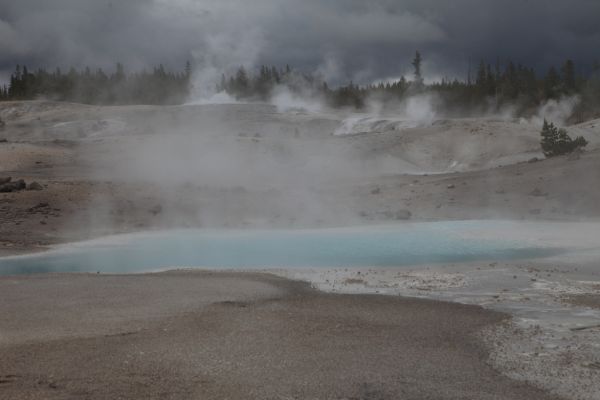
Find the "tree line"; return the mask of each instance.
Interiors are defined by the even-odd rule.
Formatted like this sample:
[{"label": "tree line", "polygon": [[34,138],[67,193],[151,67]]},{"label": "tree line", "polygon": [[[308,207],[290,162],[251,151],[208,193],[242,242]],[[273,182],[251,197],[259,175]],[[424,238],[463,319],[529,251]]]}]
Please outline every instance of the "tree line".
[{"label": "tree line", "polygon": [[352,82],[332,89],[328,84],[317,77],[307,74],[298,73],[289,67],[279,70],[274,67],[263,66],[252,76],[243,66],[234,74],[228,77],[223,75],[218,88],[241,100],[268,99],[273,89],[282,85],[287,86],[292,92],[320,94],[327,104],[335,108],[346,107],[361,109],[365,107],[371,99],[379,100],[384,104],[400,101],[417,94],[435,94],[440,107],[450,114],[465,116],[498,111],[509,105],[517,115],[527,115],[535,112],[540,105],[550,100],[558,100],[566,96],[579,95],[581,100],[575,111],[575,117],[581,119],[593,116],[600,116],[600,63],[595,63],[591,75],[584,77],[576,74],[576,66],[572,60],[567,60],[560,68],[552,67],[543,75],[538,75],[534,69],[509,61],[502,65],[499,61],[492,65],[481,60],[475,73],[465,81],[444,79],[438,82],[425,84],[422,73],[422,56],[418,51],[412,62],[414,73],[410,80],[403,76],[397,81],[367,85],[357,85]]},{"label": "tree line", "polygon": [[188,62],[184,71],[179,73],[168,71],[162,64],[151,71],[142,71],[137,73],[127,74],[123,65],[118,63],[113,73],[106,73],[102,68],[92,71],[89,67],[79,71],[72,67],[66,74],[59,68],[51,72],[44,69],[31,71],[25,66],[17,66],[14,72],[11,76],[9,85],[0,88],[0,100],[31,100],[39,98],[88,104],[111,105],[134,104],[155,104],[159,105],[174,104],[182,104],[187,98],[189,93],[191,73],[191,66]]},{"label": "tree line", "polygon": [[[439,106],[451,115],[465,116],[498,111],[510,105],[518,116],[532,113],[544,102],[566,96],[578,95],[581,99],[574,115],[577,120],[600,115],[600,63],[595,64],[591,73],[585,77],[577,74],[575,63],[569,59],[559,67],[552,67],[544,74],[538,75],[534,69],[509,61],[502,64],[498,61],[492,64],[481,61],[477,69],[465,80],[443,80],[429,84],[425,84],[422,73],[423,57],[418,51],[412,61],[414,72],[411,78],[402,77],[396,81],[366,85],[357,85],[352,82],[333,88],[317,76],[297,71],[289,67],[262,66],[253,72],[241,67],[231,75],[224,74],[214,88],[219,92],[224,91],[239,100],[250,101],[267,101],[278,88],[285,87],[293,93],[310,96],[318,95],[330,106],[336,108],[346,107],[361,109],[367,105],[370,99],[380,100],[384,105],[403,100],[416,94],[434,94]],[[175,73],[166,70],[162,65],[150,71],[127,74],[123,65],[118,64],[114,72],[107,74],[101,68],[92,72],[89,68],[79,71],[72,68],[65,73],[58,69],[52,72],[41,69],[31,73],[26,67],[17,67],[10,80],[10,85],[0,88],[0,100],[28,100],[42,97],[51,99],[92,104],[180,104],[186,100],[192,87],[190,62],[183,72]]]}]

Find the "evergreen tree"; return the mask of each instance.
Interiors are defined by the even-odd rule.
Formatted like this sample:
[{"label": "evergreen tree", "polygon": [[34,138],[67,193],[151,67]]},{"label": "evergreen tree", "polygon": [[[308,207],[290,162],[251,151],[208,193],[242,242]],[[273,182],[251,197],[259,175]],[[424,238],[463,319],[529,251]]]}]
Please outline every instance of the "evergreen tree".
[{"label": "evergreen tree", "polygon": [[244,67],[243,66],[238,69],[234,83],[233,90],[235,94],[239,97],[246,97],[249,93],[249,81],[248,76]]},{"label": "evergreen tree", "polygon": [[220,83],[217,87],[217,92],[221,92],[230,90],[228,88],[227,80],[225,74],[222,74]]},{"label": "evergreen tree", "polygon": [[551,67],[548,72],[545,78],[543,83],[544,97],[547,99],[555,99],[559,97],[560,83],[560,77],[554,67]]},{"label": "evergreen tree", "polygon": [[126,78],[125,71],[123,64],[119,63],[117,63],[116,66],[116,72],[114,76],[114,80],[119,83],[125,81]]},{"label": "evergreen tree", "polygon": [[549,123],[544,119],[543,127],[541,133],[542,138],[541,142],[541,146],[545,156],[548,157],[555,155],[556,148],[556,144],[558,141],[558,130],[553,123]]},{"label": "evergreen tree", "polygon": [[412,64],[414,68],[414,84],[418,90],[422,88],[424,84],[424,80],[422,76],[422,59],[421,55],[419,51],[417,51],[415,55],[415,57],[412,62]]},{"label": "evergreen tree", "polygon": [[578,137],[574,140],[570,137],[565,129],[559,129],[552,123],[548,123],[545,119],[541,133],[542,138],[541,143],[542,149],[546,157],[550,157],[562,155],[570,153],[577,149],[586,147],[588,143],[586,139],[581,136]]},{"label": "evergreen tree", "polygon": [[[421,53],[416,52],[412,64],[414,71],[414,81],[408,82],[403,76],[398,81],[361,86],[351,82],[347,85],[335,88],[309,74],[303,74],[288,65],[281,69],[274,66],[263,66],[254,71],[248,71],[242,67],[231,76],[223,74],[215,85],[218,91],[225,91],[237,98],[267,100],[276,86],[282,85],[294,93],[310,93],[323,95],[330,106],[362,108],[369,96],[384,103],[392,101],[403,101],[409,96],[424,90],[437,94],[449,115],[470,116],[486,111],[490,99],[494,97],[496,108],[508,104],[516,106],[516,115],[527,116],[547,99],[556,99],[565,94],[578,94],[581,100],[572,117],[572,121],[600,117],[600,64],[596,63],[590,77],[576,77],[574,63],[568,60],[559,70],[552,67],[542,79],[537,78],[533,69],[508,61],[503,69],[498,62],[494,68],[482,60],[479,64],[475,81],[471,83],[447,78],[426,86],[423,80]],[[191,83],[191,64],[187,62],[183,71],[173,73],[161,65],[148,71],[128,73],[120,62],[112,72],[87,68],[80,70],[71,67],[66,74],[59,68],[50,72],[41,68],[35,71],[24,66],[16,66],[7,87],[0,87],[0,100],[28,100],[38,98],[96,104],[181,104],[187,97]],[[552,140],[560,148],[573,146],[567,143],[584,143],[577,139],[569,141],[564,134]]]},{"label": "evergreen tree", "polygon": [[190,60],[186,61],[185,70],[185,75],[186,79],[190,80],[192,73],[192,66]]},{"label": "evergreen tree", "polygon": [[564,65],[562,69],[562,75],[563,83],[565,92],[572,93],[576,91],[576,85],[575,66],[573,60],[567,60]]}]

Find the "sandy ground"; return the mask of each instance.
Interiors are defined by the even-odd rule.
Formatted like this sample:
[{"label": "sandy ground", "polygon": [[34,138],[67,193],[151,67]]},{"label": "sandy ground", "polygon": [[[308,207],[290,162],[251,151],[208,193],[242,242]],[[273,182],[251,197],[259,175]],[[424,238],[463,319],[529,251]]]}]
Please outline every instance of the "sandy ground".
[{"label": "sandy ground", "polygon": [[575,295],[567,296],[564,300],[571,304],[596,309],[600,309],[600,294],[583,294],[579,295]]},{"label": "sandy ground", "polygon": [[[275,271],[281,276],[310,282],[314,287],[327,292],[350,294],[373,294],[393,296],[398,295],[476,305],[492,310],[508,313],[514,317],[502,324],[488,327],[480,336],[490,352],[488,363],[508,377],[532,384],[568,399],[597,400],[600,389],[600,273],[598,267],[600,256],[597,250],[582,251],[578,255],[568,254],[533,260],[482,263],[418,266],[413,268],[387,269],[283,270]],[[571,238],[568,229],[558,230]],[[582,236],[589,235],[582,226]],[[596,233],[593,240],[599,240]]]},{"label": "sandy ground", "polygon": [[[580,259],[553,259],[520,263],[436,266],[399,272],[378,270],[278,271],[283,277],[306,281],[331,295],[309,289],[307,285],[265,275],[180,273],[137,276],[53,276],[0,278],[0,360],[0,398],[185,398],[512,399],[564,398],[594,400],[600,389],[598,310],[598,254],[590,254]],[[417,220],[472,219],[511,219],[596,222],[600,220],[600,121],[591,121],[568,129],[590,140],[587,152],[543,161],[539,149],[539,128],[525,121],[478,119],[438,121],[431,126],[406,128],[402,122],[381,118],[340,135],[339,127],[348,125],[348,116],[328,114],[278,113],[270,106],[252,105],[164,107],[99,107],[47,102],[0,103],[0,117],[8,123],[0,133],[0,176],[40,182],[44,190],[0,194],[0,256],[45,250],[54,245],[112,234],[165,228],[198,227],[323,227]],[[411,301],[396,295],[420,297]]]},{"label": "sandy ground", "polygon": [[506,316],[474,306],[383,296],[334,295],[311,290],[306,285],[265,275],[247,274],[173,272],[155,275],[125,276],[72,275],[0,278],[0,319],[3,329],[0,338],[0,397],[8,399],[132,398],[279,399],[548,399],[555,398],[530,386],[505,378],[487,364],[487,352],[475,333],[486,327],[506,320]]}]

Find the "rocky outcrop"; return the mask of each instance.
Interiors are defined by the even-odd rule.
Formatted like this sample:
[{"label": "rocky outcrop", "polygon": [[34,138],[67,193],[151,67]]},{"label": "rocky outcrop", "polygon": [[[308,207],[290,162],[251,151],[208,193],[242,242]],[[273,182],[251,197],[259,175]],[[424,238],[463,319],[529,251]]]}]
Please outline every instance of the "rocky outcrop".
[{"label": "rocky outcrop", "polygon": [[43,190],[43,186],[36,182],[32,182],[28,186],[24,179],[20,179],[13,182],[12,177],[0,177],[0,193],[9,193],[18,192],[24,190]]},{"label": "rocky outcrop", "polygon": [[38,191],[43,190],[43,186],[37,182],[34,181],[27,185],[27,190],[31,190]]},{"label": "rocky outcrop", "polygon": [[26,184],[24,180],[22,179],[16,181],[12,181],[12,178],[8,177],[10,178],[4,178],[5,183],[1,184],[0,187],[0,193],[6,193],[17,192],[25,189],[26,188]]}]

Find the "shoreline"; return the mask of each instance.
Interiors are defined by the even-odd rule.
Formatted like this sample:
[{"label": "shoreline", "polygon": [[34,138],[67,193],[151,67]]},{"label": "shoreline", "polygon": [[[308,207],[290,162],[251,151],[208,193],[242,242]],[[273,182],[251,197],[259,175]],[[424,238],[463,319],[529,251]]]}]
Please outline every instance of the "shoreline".
[{"label": "shoreline", "polygon": [[[587,268],[571,256],[560,256],[539,260],[519,260],[503,262],[479,262],[427,265],[396,268],[270,269],[241,269],[219,270],[203,268],[174,268],[130,274],[57,273],[33,275],[32,279],[52,278],[67,282],[78,277],[136,280],[179,274],[237,277],[271,276],[288,281],[290,285],[308,285],[324,294],[365,297],[384,296],[392,301],[396,298],[441,302],[458,305],[477,306],[491,312],[500,312],[511,317],[476,334],[489,352],[487,361],[496,371],[514,380],[530,384],[569,399],[593,399],[600,388],[599,375],[600,350],[594,343],[600,342],[600,329],[594,328],[594,322],[600,321],[600,310],[590,309],[600,298],[600,277],[588,259]],[[0,277],[0,285],[3,281],[28,279],[28,275]],[[578,361],[566,369],[563,361],[567,358]],[[577,303],[577,298],[585,299],[584,303]]]}]

